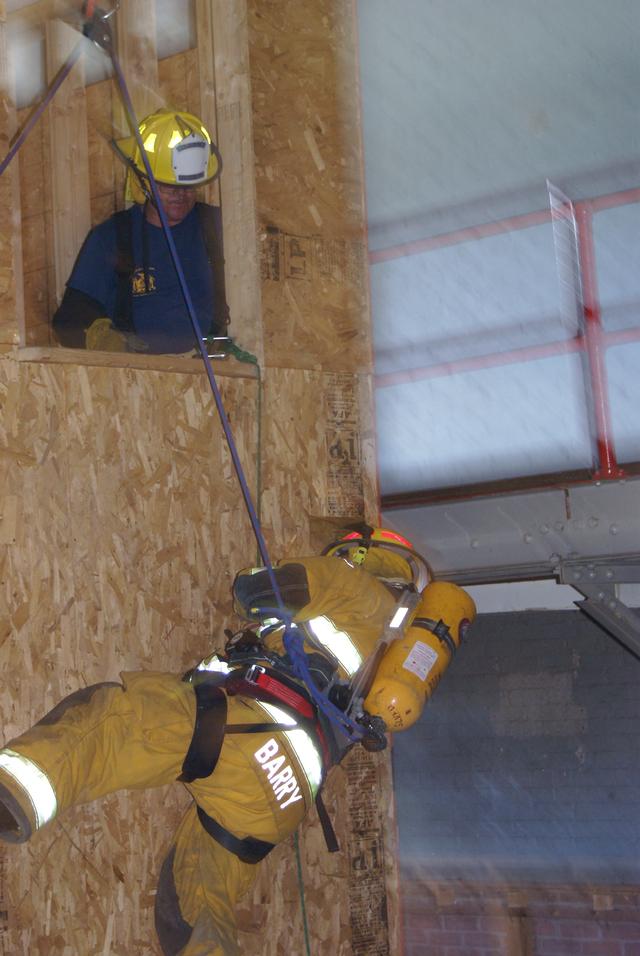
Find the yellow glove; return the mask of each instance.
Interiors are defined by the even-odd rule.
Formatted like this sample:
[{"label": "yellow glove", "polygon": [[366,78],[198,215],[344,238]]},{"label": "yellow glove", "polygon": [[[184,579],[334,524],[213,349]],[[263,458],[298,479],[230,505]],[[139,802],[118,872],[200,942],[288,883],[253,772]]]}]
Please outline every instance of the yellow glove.
[{"label": "yellow glove", "polygon": [[119,332],[113,327],[111,319],[104,317],[95,320],[88,328],[85,333],[86,348],[90,350],[94,350],[114,352],[128,352],[128,348],[127,339],[125,335]]}]

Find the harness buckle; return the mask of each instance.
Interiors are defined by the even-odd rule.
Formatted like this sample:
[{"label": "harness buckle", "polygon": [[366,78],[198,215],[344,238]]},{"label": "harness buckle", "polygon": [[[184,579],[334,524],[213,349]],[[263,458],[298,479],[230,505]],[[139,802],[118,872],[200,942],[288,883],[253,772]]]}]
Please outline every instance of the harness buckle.
[{"label": "harness buckle", "polygon": [[248,668],[244,676],[245,680],[253,684],[257,684],[260,676],[266,673],[266,668],[257,663],[253,663]]}]

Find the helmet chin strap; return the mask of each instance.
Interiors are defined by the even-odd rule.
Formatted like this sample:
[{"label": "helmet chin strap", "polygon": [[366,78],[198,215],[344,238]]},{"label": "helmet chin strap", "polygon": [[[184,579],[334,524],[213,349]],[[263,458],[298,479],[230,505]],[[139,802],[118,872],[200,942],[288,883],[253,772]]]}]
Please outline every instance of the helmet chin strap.
[{"label": "helmet chin strap", "polygon": [[155,207],[155,201],[147,179],[140,171],[135,164],[132,158],[125,154],[115,139],[111,139],[107,142],[126,167],[129,174],[134,175],[140,189],[144,196],[146,201],[152,203]]}]

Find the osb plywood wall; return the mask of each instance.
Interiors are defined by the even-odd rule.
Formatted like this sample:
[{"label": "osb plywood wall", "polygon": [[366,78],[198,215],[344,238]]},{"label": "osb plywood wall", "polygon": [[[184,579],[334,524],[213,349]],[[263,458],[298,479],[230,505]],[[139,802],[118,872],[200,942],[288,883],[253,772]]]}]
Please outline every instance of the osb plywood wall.
[{"label": "osb plywood wall", "polygon": [[[20,204],[15,200],[19,194],[18,169],[14,164],[8,168],[0,179],[0,211],[2,226],[0,230],[0,344],[16,345],[19,340],[18,322],[23,313],[22,302],[23,293],[20,215]],[[5,157],[16,130],[16,119],[10,95],[11,81],[7,51],[7,36],[4,0],[0,0],[0,156]]]},{"label": "osb plywood wall", "polygon": [[[212,646],[220,647],[223,628],[233,624],[228,593],[234,570],[256,559],[255,544],[206,381],[195,360],[139,359],[81,356],[15,347],[51,345],[49,320],[56,303],[56,249],[53,177],[69,174],[52,153],[52,125],[69,117],[49,111],[1,182],[0,280],[2,358],[0,362],[0,550],[2,621],[0,709],[5,739],[25,728],[63,695],[85,683],[116,678],[120,670],[150,667],[180,671]],[[375,518],[377,508],[355,34],[351,0],[253,0],[195,0],[197,48],[157,63],[158,88],[153,90],[153,69],[133,58],[126,75],[139,77],[141,103],[150,96],[203,115],[215,126],[226,169],[220,183],[233,337],[260,358],[263,375],[261,480],[263,527],[273,559],[322,547],[332,529],[355,517]],[[68,814],[24,848],[0,849],[0,953],[60,956],[159,954],[151,925],[157,869],[185,804],[178,786],[158,792],[122,794]],[[300,834],[300,863],[312,954],[395,956],[400,952],[389,759],[360,752],[334,773],[326,794],[343,852],[327,854],[315,813]],[[298,864],[291,840],[264,862],[254,890],[239,911],[244,951],[251,954],[305,953]],[[111,81],[79,89],[86,118],[86,147],[78,150],[78,175],[86,177],[89,223],[96,223],[121,206],[122,172],[107,144],[120,110]],[[252,368],[231,362],[216,370],[251,489],[256,488],[258,384]],[[0,128],[0,149],[22,122],[5,93]],[[131,0],[123,0],[120,17],[131,13]]]},{"label": "osb plywood wall", "polygon": [[[117,677],[120,671],[142,668],[182,671],[213,644],[221,647],[222,628],[228,623],[228,598],[232,569],[253,560],[250,532],[203,376],[120,369],[18,363],[9,356],[0,365],[2,476],[2,522],[0,529],[3,606],[1,655],[3,736],[12,737],[38,718],[62,696],[83,685]],[[185,803],[178,787],[162,792],[123,794],[64,817],[24,847],[1,850],[2,953],[25,954],[156,953],[150,921],[155,873]],[[244,444],[254,436],[255,380],[224,379],[224,400],[237,410],[239,448],[250,481],[255,481],[255,449]]]},{"label": "osb plywood wall", "polygon": [[265,324],[265,353],[269,365],[302,368],[325,368],[370,372],[371,358],[367,300],[368,292],[363,225],[363,186],[355,25],[351,0],[328,0],[316,3],[257,1],[251,4],[251,72],[254,103],[254,132]]}]

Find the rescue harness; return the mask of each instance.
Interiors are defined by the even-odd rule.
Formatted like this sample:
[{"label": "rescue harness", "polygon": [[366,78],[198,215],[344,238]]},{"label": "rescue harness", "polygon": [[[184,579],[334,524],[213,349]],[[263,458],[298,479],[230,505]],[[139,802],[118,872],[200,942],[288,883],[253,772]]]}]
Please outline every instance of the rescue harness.
[{"label": "rescue harness", "polygon": [[[210,330],[201,330],[207,335],[225,335],[230,320],[225,283],[221,208],[197,201],[196,208],[207,257],[211,271],[213,291],[213,316]],[[133,214],[130,208],[115,213],[113,217],[116,231],[116,263],[115,270],[117,279],[114,324],[123,333],[135,333],[132,315],[132,277],[134,269],[133,244]],[[148,236],[143,217],[142,232],[144,284],[148,285]]]},{"label": "rescue harness", "polygon": [[[310,736],[322,758],[322,780],[315,799],[316,806],[328,850],[333,853],[339,850],[337,839],[321,795],[321,787],[333,762],[330,744],[311,696],[296,682],[264,662],[258,663],[254,661],[234,667],[229,673],[212,673],[193,685],[196,698],[196,715],[192,739],[182,766],[182,772],[178,779],[185,783],[209,777],[215,770],[226,734],[264,733],[292,730],[291,724],[271,721],[227,724],[227,697],[236,695],[276,706],[294,720],[296,727],[304,730]],[[252,837],[238,838],[198,805],[197,812],[202,826],[211,837],[245,863],[258,864],[276,845]],[[192,672],[188,672],[184,680],[191,680]]]}]

